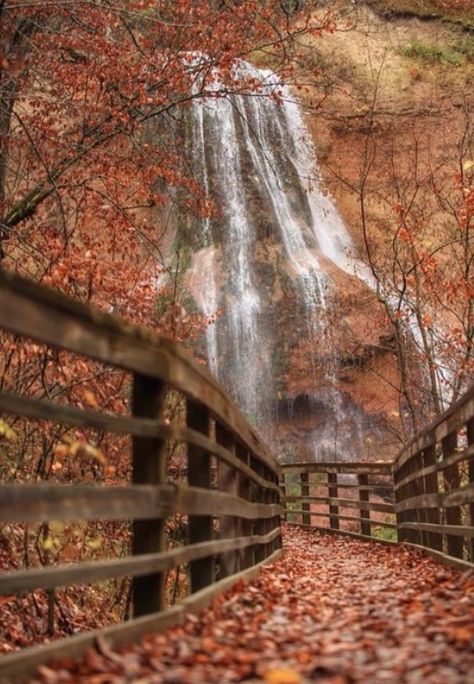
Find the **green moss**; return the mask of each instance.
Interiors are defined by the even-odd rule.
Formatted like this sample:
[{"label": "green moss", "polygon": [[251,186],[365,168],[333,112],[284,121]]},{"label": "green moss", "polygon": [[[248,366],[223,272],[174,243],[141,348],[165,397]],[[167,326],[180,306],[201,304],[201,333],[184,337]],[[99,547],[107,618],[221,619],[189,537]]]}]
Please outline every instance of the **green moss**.
[{"label": "green moss", "polygon": [[464,41],[452,46],[441,46],[436,44],[420,41],[413,41],[402,48],[401,52],[405,57],[430,63],[438,63],[445,66],[460,66],[465,64],[466,60],[474,57],[474,46]]},{"label": "green moss", "polygon": [[381,539],[389,541],[394,541],[394,542],[398,541],[398,537],[397,530],[395,529],[379,526],[372,528],[372,536]]}]

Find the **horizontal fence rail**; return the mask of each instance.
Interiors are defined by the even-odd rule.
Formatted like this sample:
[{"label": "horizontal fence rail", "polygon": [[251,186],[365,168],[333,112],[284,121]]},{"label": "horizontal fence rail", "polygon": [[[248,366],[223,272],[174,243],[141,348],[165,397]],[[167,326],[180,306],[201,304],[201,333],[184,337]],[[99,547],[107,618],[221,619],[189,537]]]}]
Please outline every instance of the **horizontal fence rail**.
[{"label": "horizontal fence rail", "polygon": [[474,563],[474,386],[456,404],[413,439],[402,451],[396,459],[393,466],[397,522],[400,541],[423,548],[439,559],[448,558],[457,563],[461,567],[467,567],[466,563]]},{"label": "horizontal fence rail", "polygon": [[393,462],[350,462],[332,461],[282,464],[284,501],[287,523],[311,526],[326,532],[341,533],[364,538],[392,542],[398,541],[426,552],[441,562],[463,569],[472,569],[474,562],[474,386],[454,405],[419,434],[404,448]]},{"label": "horizontal fence rail", "polygon": [[351,535],[397,540],[393,491],[393,483],[390,463],[349,462],[335,462],[295,463],[282,465],[284,498],[287,522],[311,526],[324,531],[335,532],[344,532]]},{"label": "horizontal fence rail", "polygon": [[[100,631],[117,644],[181,620],[185,612],[205,605],[215,594],[279,555],[281,546],[280,466],[222,388],[176,344],[157,338],[147,332],[57,293],[0,271],[0,329],[131,372],[131,416],[113,415],[5,392],[0,393],[0,412],[36,421],[50,421],[69,426],[82,426],[132,436],[131,480],[118,486],[86,483],[11,482],[0,484],[0,522],[25,524],[61,521],[131,520],[131,540],[129,556],[80,563],[23,568],[0,575],[0,595],[20,594],[36,590],[53,591],[59,587],[100,582],[111,578],[131,577],[132,619]],[[77,655],[98,636],[94,631],[0,658],[0,676],[23,674],[49,657]],[[168,607],[165,592],[165,572],[186,563],[191,594],[176,606]],[[186,482],[173,482],[173,473],[167,472],[167,446],[170,439],[179,444],[186,458]],[[187,520],[187,537],[184,545],[168,549],[165,522],[177,512]],[[166,398],[170,390],[182,399],[181,424],[168,424],[163,417]]]}]

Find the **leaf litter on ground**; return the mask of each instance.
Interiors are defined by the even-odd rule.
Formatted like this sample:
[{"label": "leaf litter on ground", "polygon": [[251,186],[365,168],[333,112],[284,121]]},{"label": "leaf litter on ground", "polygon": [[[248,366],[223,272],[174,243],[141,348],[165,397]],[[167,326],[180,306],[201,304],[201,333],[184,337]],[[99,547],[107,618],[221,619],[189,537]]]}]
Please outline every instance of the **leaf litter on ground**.
[{"label": "leaf litter on ground", "polygon": [[264,567],[251,582],[240,582],[198,615],[190,615],[183,624],[144,638],[140,643],[115,650],[103,640],[86,654],[82,662],[58,661],[40,669],[32,682],[44,684],[76,683],[103,684],[203,684],[240,682],[270,684],[306,684],[311,681],[326,684],[379,683],[474,684],[474,575],[439,565],[431,559],[403,546],[391,546],[320,533],[314,530],[293,527],[285,529],[285,552],[273,565]]}]

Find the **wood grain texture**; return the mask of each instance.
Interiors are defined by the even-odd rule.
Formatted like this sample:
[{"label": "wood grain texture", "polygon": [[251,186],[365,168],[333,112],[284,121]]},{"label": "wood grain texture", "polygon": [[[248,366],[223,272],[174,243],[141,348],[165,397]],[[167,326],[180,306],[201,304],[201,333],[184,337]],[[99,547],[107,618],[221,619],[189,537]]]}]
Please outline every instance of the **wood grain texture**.
[{"label": "wood grain texture", "polygon": [[10,595],[38,589],[47,589],[70,585],[99,582],[106,579],[130,576],[141,576],[156,572],[161,572],[175,567],[181,564],[216,554],[243,549],[256,545],[269,543],[281,534],[281,529],[277,528],[265,536],[254,536],[212,541],[174,549],[159,553],[145,554],[118,559],[67,565],[53,566],[27,570],[10,572],[0,575],[0,595]]},{"label": "wood grain texture", "polygon": [[264,463],[279,473],[279,464],[250,426],[222,387],[177,344],[157,337],[144,328],[139,328],[90,306],[72,299],[58,292],[0,270],[0,325],[3,329],[122,368],[145,376],[152,377],[170,385],[198,403],[204,404],[220,422],[232,432]]},{"label": "wood grain texture", "polygon": [[260,518],[269,518],[281,514],[283,508],[275,503],[270,505],[250,502],[226,493],[208,490],[203,488],[172,484],[156,486],[148,485],[123,486],[110,488],[98,485],[58,485],[39,483],[40,484],[3,485],[0,489],[0,522],[41,522],[51,520],[70,521],[93,520],[151,519],[164,518],[177,512],[187,513],[193,515],[233,515],[247,519]]}]

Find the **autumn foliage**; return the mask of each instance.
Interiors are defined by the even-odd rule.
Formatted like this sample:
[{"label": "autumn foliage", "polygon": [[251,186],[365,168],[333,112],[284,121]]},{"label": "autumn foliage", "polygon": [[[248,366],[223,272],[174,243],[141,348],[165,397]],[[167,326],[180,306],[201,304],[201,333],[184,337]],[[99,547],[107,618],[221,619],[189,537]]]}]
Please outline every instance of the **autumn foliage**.
[{"label": "autumn foliage", "polygon": [[[318,33],[331,22],[329,16],[316,23],[298,4],[265,0],[160,0],[102,0],[70,2],[0,2],[0,265],[155,330],[159,334],[188,343],[201,333],[207,321],[184,307],[178,282],[180,258],[166,262],[176,219],[184,211],[203,217],[214,211],[191,173],[183,143],[182,114],[197,98],[223,98],[234,92],[260,95],[256,80],[243,81],[235,76],[235,61],[257,54],[273,63],[283,78],[292,78],[295,40],[307,32]],[[84,429],[66,431],[52,422],[39,426],[17,419],[0,422],[0,476],[5,480],[39,480],[119,483],[129,478],[130,440]],[[3,390],[84,408],[122,414],[129,411],[130,379],[126,374],[84,360],[73,355],[2,335],[1,384]],[[30,598],[4,603],[2,624],[11,626],[4,645],[5,650],[44,638],[45,633],[66,634],[128,614],[128,582],[120,582],[88,593],[35,594]],[[119,555],[128,545],[128,525],[46,525],[4,528],[0,537],[2,567],[11,568]],[[170,422],[180,409],[170,396],[167,409]],[[170,448],[174,472],[179,479],[180,457]],[[170,530],[170,544],[181,528],[178,520]],[[170,601],[177,597],[176,580],[170,589]]]},{"label": "autumn foliage", "polygon": [[115,651],[102,639],[96,649],[89,650],[82,662],[60,661],[41,668],[36,681],[49,683],[103,681],[118,682],[124,677],[159,684],[206,682],[245,682],[267,684],[351,684],[357,682],[395,681],[462,684],[467,681],[474,665],[472,646],[474,608],[472,575],[441,566],[409,549],[320,534],[313,531],[293,528],[286,533],[286,554],[248,583],[240,583],[198,616],[190,615],[184,624],[145,638],[140,644]]}]

